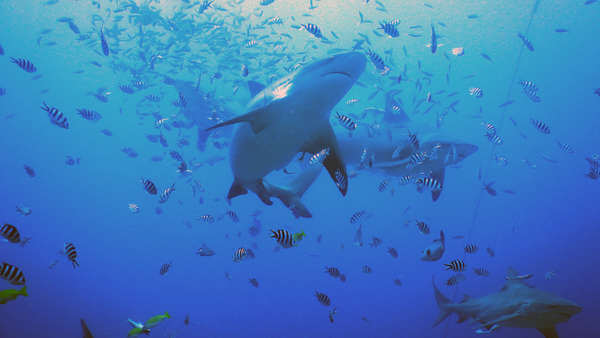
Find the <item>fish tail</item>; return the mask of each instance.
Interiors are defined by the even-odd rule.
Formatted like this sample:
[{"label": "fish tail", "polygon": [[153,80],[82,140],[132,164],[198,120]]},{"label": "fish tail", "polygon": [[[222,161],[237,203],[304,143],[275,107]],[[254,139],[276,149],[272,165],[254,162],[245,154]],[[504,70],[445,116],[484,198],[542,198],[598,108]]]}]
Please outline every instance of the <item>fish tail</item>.
[{"label": "fish tail", "polygon": [[19,290],[19,294],[23,296],[28,296],[28,295],[27,291],[26,286],[24,286]]},{"label": "fish tail", "polygon": [[170,314],[167,312],[165,312],[165,317],[167,318],[171,318]]},{"label": "fish tail", "polygon": [[452,312],[448,307],[448,305],[452,304],[450,300],[439,291],[435,284],[433,276],[432,277],[432,284],[434,289],[435,297],[438,306],[440,310],[438,317],[432,326],[435,327],[447,318]]}]

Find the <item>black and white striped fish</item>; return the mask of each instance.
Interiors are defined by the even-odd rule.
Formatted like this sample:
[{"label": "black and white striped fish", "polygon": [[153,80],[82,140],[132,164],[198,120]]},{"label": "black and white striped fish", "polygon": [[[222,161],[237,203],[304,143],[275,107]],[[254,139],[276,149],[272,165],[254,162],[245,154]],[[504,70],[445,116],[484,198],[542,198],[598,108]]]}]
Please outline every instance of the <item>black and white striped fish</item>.
[{"label": "black and white striped fish", "polygon": [[422,164],[428,159],[428,154],[425,152],[413,152],[409,157],[409,163],[407,164],[407,168],[413,168]]},{"label": "black and white striped fish", "polygon": [[424,177],[426,178],[421,178],[417,179],[416,184],[420,189],[425,188],[425,187],[433,191],[437,191],[442,190],[442,186],[441,183],[434,178],[428,177]]},{"label": "black and white striped fish", "polygon": [[342,191],[346,191],[347,190],[348,182],[347,178],[342,172],[340,169],[336,169],[334,173],[334,178],[336,186]]},{"label": "black and white striped fish", "polygon": [[541,100],[537,94],[538,90],[538,89],[534,82],[525,80],[521,80],[519,83],[522,87],[522,89],[525,95],[533,102],[537,103],[541,102]]},{"label": "black and white striped fish", "polygon": [[412,148],[415,150],[419,149],[420,146],[419,141],[417,135],[409,131],[408,134],[408,141]]},{"label": "black and white striped fish", "polygon": [[201,2],[199,7],[197,11],[198,14],[201,14],[208,9],[212,7],[212,3],[216,0],[203,0],[203,2]]},{"label": "black and white striped fish", "polygon": [[319,303],[325,306],[329,306],[331,305],[331,301],[329,297],[325,294],[317,291],[315,291],[315,295]]},{"label": "black and white striped fish", "polygon": [[215,222],[215,218],[211,215],[210,214],[206,214],[198,217],[197,219],[205,223],[207,223],[211,224]]},{"label": "black and white striped fish", "polygon": [[309,159],[309,164],[311,165],[322,164],[323,162],[330,153],[330,148],[327,147],[316,153],[312,155]]},{"label": "black and white striped fish", "polygon": [[356,212],[350,217],[350,222],[351,224],[355,224],[359,222],[365,215],[366,217],[366,212],[365,210],[361,210]]},{"label": "black and white striped fish", "polygon": [[401,177],[400,178],[400,183],[401,185],[405,185],[413,183],[415,181],[416,177],[412,175],[406,175]]},{"label": "black and white striped fish", "polygon": [[80,265],[77,261],[78,254],[76,249],[74,245],[72,243],[66,242],[68,243],[65,243],[64,251],[68,259],[72,262],[73,268],[74,268]]},{"label": "black and white striped fish", "polygon": [[481,88],[477,87],[473,87],[469,89],[469,95],[473,96],[477,98],[481,98],[483,96],[483,92]]},{"label": "black and white striped fish", "polygon": [[237,223],[239,222],[239,218],[237,214],[232,210],[228,210],[226,213],[226,215],[228,215],[232,221],[232,222]]},{"label": "black and white striped fish", "polygon": [[476,244],[470,243],[472,244],[467,244],[464,249],[465,252],[469,254],[473,254],[477,252],[479,248]]},{"label": "black and white striped fish", "polygon": [[387,35],[392,38],[398,37],[399,35],[398,29],[396,27],[397,23],[395,22],[382,22],[381,21],[380,26],[378,29],[384,30],[382,31]]},{"label": "black and white striped fish", "polygon": [[349,116],[336,112],[336,117],[341,125],[345,128],[351,131],[357,130],[358,124],[352,120]]},{"label": "black and white striped fish", "polygon": [[142,182],[144,186],[144,190],[148,192],[148,193],[152,195],[156,195],[158,191],[155,185],[151,180],[142,178],[141,181]]},{"label": "black and white striped fish", "polygon": [[496,135],[497,131],[496,132],[496,128],[491,122],[485,123],[481,122],[484,127],[486,132],[485,135],[489,137],[491,136],[489,135]]},{"label": "black and white striped fish", "polygon": [[172,264],[171,262],[167,263],[166,263],[162,265],[159,272],[161,276],[165,275],[169,270],[171,268]]},{"label": "black and white striped fish", "polygon": [[575,152],[574,148],[568,144],[566,143],[562,143],[558,140],[556,141],[559,148],[564,152],[570,154],[574,154]]},{"label": "black and white striped fish", "polygon": [[294,235],[288,231],[284,229],[280,229],[276,230],[271,230],[272,234],[271,233],[271,238],[275,238],[278,243],[283,247],[285,248],[289,248],[293,247],[296,243],[294,239]]},{"label": "black and white striped fish", "polygon": [[171,186],[167,188],[162,192],[161,193],[159,197],[159,203],[164,203],[168,201],[170,197],[170,196],[175,190],[175,184],[172,184]]},{"label": "black and white striped fish", "polygon": [[145,99],[152,102],[160,102],[161,98],[162,97],[153,94],[149,94],[145,96]]},{"label": "black and white striped fish", "polygon": [[83,118],[90,121],[97,121],[101,119],[102,118],[101,114],[93,110],[86,109],[84,108],[80,108],[82,109],[77,109],[79,115]]},{"label": "black and white striped fish", "polygon": [[336,267],[325,267],[325,272],[327,273],[331,276],[335,278],[338,278],[341,274],[340,270]]},{"label": "black and white striped fish", "polygon": [[303,29],[310,33],[317,38],[324,38],[320,29],[317,25],[310,23],[306,23],[308,24],[301,24],[302,29]]},{"label": "black and white striped fish", "polygon": [[473,270],[476,275],[481,276],[488,277],[490,273],[489,272],[486,268],[480,267],[478,268],[474,268]]},{"label": "black and white striped fish", "polygon": [[464,271],[466,266],[464,262],[462,260],[458,259],[456,259],[447,264],[443,264],[446,268],[446,270],[451,270],[455,272],[460,272]]},{"label": "black and white striped fish", "polygon": [[503,139],[499,135],[493,134],[491,134],[486,135],[486,136],[491,143],[496,145],[500,145],[503,144]]},{"label": "black and white striped fish", "polygon": [[119,89],[123,92],[127,94],[133,94],[135,92],[133,88],[131,86],[124,84],[123,85],[119,85]]},{"label": "black and white striped fish", "polygon": [[376,53],[372,50],[371,49],[367,50],[367,56],[368,56],[370,60],[382,76],[388,73],[390,69],[385,63],[383,59]]},{"label": "black and white striped fish", "polygon": [[534,50],[534,48],[530,40],[527,39],[523,34],[519,33],[518,32],[518,36],[521,40],[525,47],[527,47],[532,53]]},{"label": "black and white striped fish", "polygon": [[67,129],[69,128],[69,123],[66,116],[63,115],[58,109],[54,107],[49,107],[44,101],[42,106],[40,108],[48,113],[49,118],[51,122],[52,123],[62,128]]},{"label": "black and white striped fish", "polygon": [[449,286],[455,286],[460,283],[466,280],[466,276],[464,274],[460,273],[459,273],[452,276],[446,281],[446,285]]},{"label": "black and white striped fish", "polygon": [[37,69],[34,64],[30,61],[26,59],[22,58],[12,58],[11,56],[11,62],[14,63],[20,67],[20,68],[29,73],[33,73],[37,71]]},{"label": "black and white striped fish", "polygon": [[426,235],[430,233],[430,229],[428,225],[424,222],[422,221],[416,220],[416,225],[418,229],[421,233]]},{"label": "black and white striped fish", "polygon": [[532,118],[533,119],[530,119],[531,124],[539,131],[544,134],[550,134],[551,132],[549,127],[543,122]]},{"label": "black and white striped fish", "polygon": [[184,95],[180,92],[179,92],[178,96],[178,100],[173,102],[173,105],[177,107],[184,108],[187,106],[187,101]]},{"label": "black and white striped fish", "polygon": [[380,192],[384,192],[387,188],[389,184],[389,179],[385,178],[387,179],[384,179],[378,184],[377,189]]},{"label": "black and white striped fish", "polygon": [[248,251],[244,248],[243,247],[235,250],[233,257],[233,261],[235,262],[239,262],[241,261],[248,256]]},{"label": "black and white striped fish", "polygon": [[10,264],[3,262],[0,268],[0,277],[1,277],[9,282],[14,285],[25,285],[25,278],[23,272],[18,268]]},{"label": "black and white striped fish", "polygon": [[19,232],[16,227],[10,224],[4,224],[0,229],[0,235],[5,238],[8,242],[15,243],[19,243],[20,241],[20,236]]}]

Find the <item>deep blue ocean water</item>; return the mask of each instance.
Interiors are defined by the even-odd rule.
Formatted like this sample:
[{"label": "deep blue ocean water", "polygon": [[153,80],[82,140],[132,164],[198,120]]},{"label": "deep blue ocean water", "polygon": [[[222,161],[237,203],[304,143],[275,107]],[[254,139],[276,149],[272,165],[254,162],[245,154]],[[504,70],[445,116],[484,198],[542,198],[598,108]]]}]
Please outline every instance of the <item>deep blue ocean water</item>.
[{"label": "deep blue ocean water", "polygon": [[[0,242],[0,260],[19,268],[25,275],[28,295],[0,305],[0,337],[81,337],[80,317],[84,319],[95,337],[127,337],[129,318],[139,322],[167,311],[172,316],[151,330],[151,337],[476,337],[474,322],[457,323],[454,315],[433,329],[438,312],[431,283],[432,276],[443,293],[458,302],[465,293],[477,298],[501,290],[509,266],[523,274],[534,274],[527,283],[577,303],[583,310],[557,327],[560,337],[596,337],[600,299],[598,269],[599,180],[586,177],[599,150],[600,76],[600,2],[535,0],[519,1],[370,1],[312,0],[278,0],[263,6],[259,0],[216,0],[201,13],[199,0],[138,1],[0,0],[0,89],[1,213],[1,223],[16,226],[25,245]],[[369,59],[360,79],[332,111],[330,120],[339,139],[349,134],[334,117],[338,110],[357,120],[355,140],[378,128],[398,134],[398,126],[379,121],[369,108],[385,109],[387,93],[400,89],[395,101],[410,119],[417,136],[426,132],[460,143],[476,145],[479,150],[458,163],[447,166],[441,197],[434,202],[429,191],[418,193],[414,183],[402,185],[399,177],[348,162],[349,192],[343,197],[326,173],[322,173],[301,198],[313,217],[297,218],[277,199],[268,207],[252,192],[227,202],[226,195],[234,179],[229,162],[233,127],[225,127],[209,135],[199,131],[247,111],[249,80],[270,84],[296,67],[350,50],[366,54],[369,49],[381,56],[390,70],[382,76]],[[439,262],[420,261],[421,252],[442,230],[446,233],[446,250]],[[307,233],[295,248],[279,248],[269,229]],[[458,258],[467,263],[466,279],[453,287],[444,284],[453,274],[442,265]],[[160,193],[174,182],[176,189],[165,204],[146,192],[140,178],[152,179]],[[535,329],[502,327],[489,334],[498,337],[542,337]],[[42,102],[59,109],[69,120],[68,130],[51,123]],[[481,122],[492,122],[503,139],[502,146],[490,143]],[[77,246],[79,267],[74,268],[62,251],[67,241]],[[523,93],[521,80],[534,82],[541,100],[535,103]],[[378,24],[396,19],[399,37],[387,37]],[[76,111],[83,108],[97,111],[103,118],[95,122],[83,119]],[[233,262],[234,250],[249,247],[256,257]],[[192,173],[181,174],[171,151],[179,152]],[[37,70],[28,74],[9,58],[30,60]],[[325,38],[318,39],[299,25],[316,23]],[[348,279],[344,282],[325,273],[325,266],[337,267]],[[314,296],[315,290],[328,294],[332,306],[322,306]],[[427,236],[418,231],[414,220],[424,220],[432,230]],[[552,132],[544,135],[529,120],[541,120]],[[436,28],[438,50],[431,53],[431,24]],[[293,176],[277,171],[272,180],[285,183]],[[195,253],[204,244],[216,253],[212,257]],[[109,56],[103,55],[100,39],[102,30],[109,47]],[[465,255],[464,246],[477,243],[478,253]],[[352,224],[349,218],[360,210],[367,216]],[[491,275],[481,278],[472,271],[483,266]],[[484,182],[493,182],[495,197],[482,188]],[[0,290],[20,288],[0,279]],[[16,206],[31,208],[29,216],[15,211]],[[519,32],[531,42],[533,52],[522,43]],[[469,88],[481,89],[483,96],[469,95]],[[452,48],[464,47],[464,55],[453,55]],[[373,236],[383,240],[378,247],[370,246]],[[234,211],[240,222],[234,222],[225,212]],[[28,176],[23,166],[34,168],[35,177]],[[397,259],[386,252],[391,246],[397,250]],[[171,263],[169,270],[161,276],[161,265]],[[248,65],[248,77],[240,73],[241,65]],[[138,156],[130,157],[123,149],[132,148]],[[139,205],[139,213],[130,211],[128,204]],[[279,17],[283,23],[269,24],[272,17]],[[150,94],[160,97],[160,103],[146,98]],[[382,191],[377,187],[386,179],[389,185]],[[198,219],[209,214],[215,222]],[[335,307],[334,323],[327,317]],[[573,154],[558,146],[567,143]],[[355,236],[361,223],[362,239]]]}]

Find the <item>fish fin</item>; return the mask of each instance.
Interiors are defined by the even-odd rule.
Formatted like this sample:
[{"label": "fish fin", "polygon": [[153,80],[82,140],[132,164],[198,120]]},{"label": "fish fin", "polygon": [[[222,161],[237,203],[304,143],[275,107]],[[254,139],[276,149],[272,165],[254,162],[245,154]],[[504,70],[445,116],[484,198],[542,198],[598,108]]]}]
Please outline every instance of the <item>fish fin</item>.
[{"label": "fish fin", "polygon": [[445,170],[443,167],[441,168],[436,170],[432,172],[431,177],[438,181],[441,187],[441,189],[432,191],[432,199],[434,202],[438,200],[440,196],[444,186]]},{"label": "fish fin", "polygon": [[312,215],[306,206],[301,202],[301,197],[317,178],[322,170],[320,166],[311,166],[295,176],[289,187],[279,187],[265,182],[265,186],[271,196],[278,198],[284,205],[290,209],[296,218],[302,217],[311,219]]},{"label": "fish fin", "polygon": [[250,92],[250,96],[253,97],[254,97],[259,93],[266,88],[266,86],[256,81],[251,80],[247,82],[248,88]]},{"label": "fish fin", "polygon": [[93,338],[93,336],[86,323],[84,319],[82,318],[80,318],[80,322],[82,327],[83,337],[84,338]]},{"label": "fish fin", "polygon": [[242,195],[247,194],[248,190],[236,181],[234,181],[230,188],[229,193],[228,191],[227,199],[229,200],[238,196]]},{"label": "fish fin", "polygon": [[438,317],[432,326],[434,327],[436,326],[446,319],[452,312],[453,311],[448,310],[447,307],[451,302],[450,300],[441,293],[435,284],[433,276],[432,277],[432,283],[434,290],[436,302],[440,310],[440,315],[439,313]]},{"label": "fish fin", "polygon": [[272,205],[273,203],[270,199],[271,195],[270,195],[268,190],[261,179],[256,182],[255,187],[256,189],[254,190],[257,195],[261,200],[261,201],[267,205]]},{"label": "fish fin", "polygon": [[204,131],[208,131],[222,127],[243,122],[247,122],[250,123],[252,129],[255,134],[257,134],[263,130],[267,126],[271,120],[271,117],[268,113],[269,110],[262,108],[258,109],[250,112],[229,120],[218,124],[208,128]]},{"label": "fish fin", "polygon": [[557,338],[559,337],[555,327],[551,327],[547,328],[537,328],[538,331],[543,334],[545,338]]},{"label": "fish fin", "polygon": [[323,128],[319,129],[316,138],[304,145],[300,151],[308,152],[312,154],[317,153],[323,149],[328,148],[330,151],[328,156],[323,160],[323,164],[329,173],[342,195],[345,196],[348,188],[348,177],[345,164],[339,155],[340,153],[338,143],[334,132],[330,124],[328,122]]}]

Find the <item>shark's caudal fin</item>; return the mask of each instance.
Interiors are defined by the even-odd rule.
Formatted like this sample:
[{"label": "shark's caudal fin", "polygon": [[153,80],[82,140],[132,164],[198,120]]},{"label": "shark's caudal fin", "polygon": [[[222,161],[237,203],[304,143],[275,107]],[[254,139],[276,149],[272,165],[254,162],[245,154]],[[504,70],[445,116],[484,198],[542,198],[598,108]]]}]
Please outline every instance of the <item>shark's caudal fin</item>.
[{"label": "shark's caudal fin", "polygon": [[559,338],[558,334],[555,327],[552,327],[548,328],[537,328],[538,331],[543,334],[545,338]]},{"label": "shark's caudal fin", "polygon": [[288,187],[279,187],[265,182],[265,185],[270,196],[276,197],[281,200],[283,204],[291,210],[296,218],[302,217],[309,218],[313,216],[301,200],[302,196],[306,191],[318,177],[322,169],[320,166],[310,166],[295,177]]},{"label": "shark's caudal fin", "polygon": [[440,310],[440,313],[438,317],[432,326],[434,327],[436,326],[446,319],[452,312],[447,308],[449,304],[452,304],[450,300],[443,295],[439,290],[435,284],[433,276],[432,277],[432,284],[434,289],[435,297],[438,306]]},{"label": "shark's caudal fin", "polygon": [[93,336],[86,323],[84,319],[81,318],[80,321],[82,327],[83,337],[84,338],[93,338]]}]

